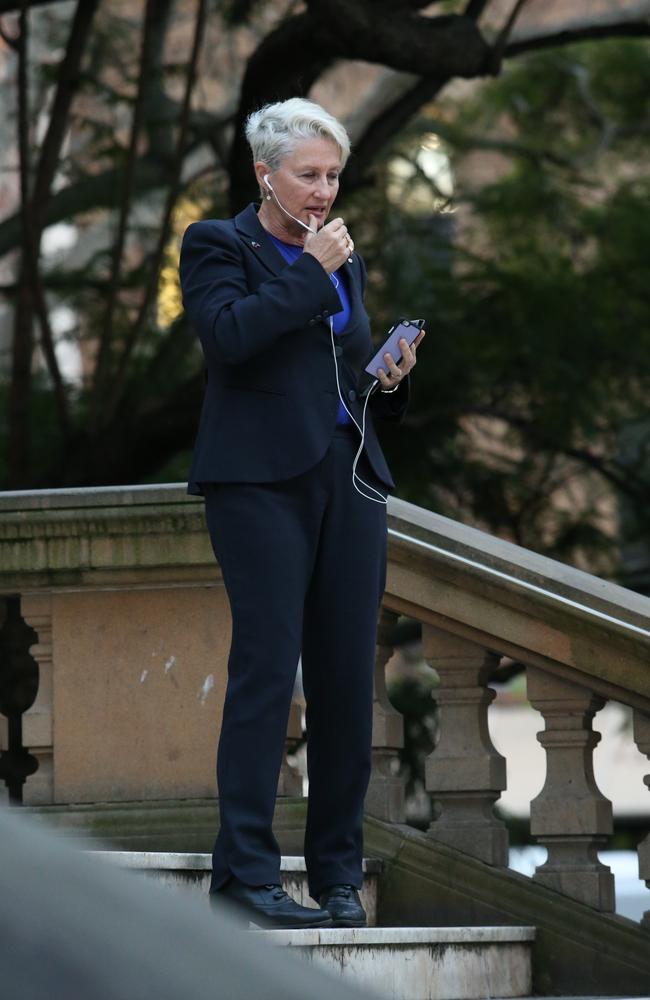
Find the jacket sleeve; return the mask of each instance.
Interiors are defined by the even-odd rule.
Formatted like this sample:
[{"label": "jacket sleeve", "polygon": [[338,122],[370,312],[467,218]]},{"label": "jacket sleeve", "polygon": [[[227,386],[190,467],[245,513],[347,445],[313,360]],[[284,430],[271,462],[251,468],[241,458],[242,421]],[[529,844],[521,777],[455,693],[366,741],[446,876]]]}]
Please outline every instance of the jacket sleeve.
[{"label": "jacket sleeve", "polygon": [[190,224],[183,237],[179,267],[183,304],[191,324],[199,336],[207,356],[223,363],[234,365],[245,362],[274,343],[280,337],[341,310],[341,302],[326,271],[313,255],[304,253],[277,276],[270,277],[251,294],[247,284],[241,243],[223,226],[205,221]]},{"label": "jacket sleeve", "polygon": [[[398,389],[394,392],[388,393],[382,393],[379,384],[373,391],[368,402],[368,408],[376,418],[396,422],[401,422],[407,410],[409,401],[411,385],[411,377],[410,372],[401,382]],[[364,297],[367,278],[367,271],[362,257],[357,254],[361,269],[362,297]]]},{"label": "jacket sleeve", "polygon": [[382,393],[380,388],[375,389],[371,395],[368,405],[373,415],[381,419],[397,422],[401,422],[407,410],[410,396],[410,382],[411,376],[409,372],[401,382],[398,389],[392,393]]}]

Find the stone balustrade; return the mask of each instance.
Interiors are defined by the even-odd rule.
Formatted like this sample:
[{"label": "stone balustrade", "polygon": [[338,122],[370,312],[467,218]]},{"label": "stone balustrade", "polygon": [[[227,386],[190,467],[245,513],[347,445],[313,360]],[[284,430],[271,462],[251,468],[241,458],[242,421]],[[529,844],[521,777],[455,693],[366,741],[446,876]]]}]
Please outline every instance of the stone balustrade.
[{"label": "stone balustrade", "polygon": [[[597,857],[612,830],[612,807],[595,784],[592,753],[600,738],[591,722],[609,698],[634,708],[634,737],[640,751],[650,757],[650,599],[397,499],[389,506],[390,559],[384,606],[394,612],[403,613],[422,621],[424,654],[441,679],[434,693],[439,709],[439,742],[426,763],[426,787],[438,804],[438,814],[428,829],[429,836],[495,866],[507,864],[507,833],[492,812],[505,783],[504,762],[491,743],[487,721],[488,706],[493,696],[486,679],[500,658],[507,655],[526,667],[528,699],[543,716],[546,728],[537,736],[546,753],[547,771],[544,789],[531,803],[531,834],[548,850],[548,859],[536,871],[534,880],[604,912],[613,912],[615,902],[613,876]],[[650,874],[650,834],[639,845],[639,874],[647,885]],[[650,910],[642,923],[650,927]]]},{"label": "stone balustrade", "polygon": [[[604,912],[614,910],[613,877],[597,857],[613,827],[611,805],[599,791],[593,775],[593,751],[599,738],[591,723],[607,700],[614,699],[634,709],[634,738],[641,753],[650,756],[650,599],[391,497],[389,504],[389,560],[386,590],[378,625],[373,741],[374,768],[365,808],[372,814],[396,824],[404,821],[404,785],[396,767],[403,740],[403,720],[387,698],[385,679],[392,627],[402,613],[422,623],[423,653],[438,675],[439,741],[426,763],[426,786],[437,805],[428,836],[497,868],[507,865],[507,831],[492,809],[506,786],[506,763],[492,745],[487,724],[491,673],[502,657],[512,658],[526,667],[529,700],[542,714],[546,728],[538,736],[547,756],[547,782],[531,806],[531,831],[549,854],[534,876],[538,882]],[[231,622],[223,582],[209,542],[200,498],[187,496],[184,483],[152,486],[0,493],[0,596],[20,595],[21,615],[38,637],[30,651],[40,670],[37,697],[23,717],[23,743],[39,764],[24,784],[24,803],[128,802],[137,799],[196,799],[214,796],[214,762],[227,667]],[[300,779],[285,762],[278,794],[300,795]],[[650,884],[650,835],[639,846],[639,876]],[[300,711],[295,708],[286,738],[289,753],[300,735]],[[0,722],[0,749],[8,737]]]}]

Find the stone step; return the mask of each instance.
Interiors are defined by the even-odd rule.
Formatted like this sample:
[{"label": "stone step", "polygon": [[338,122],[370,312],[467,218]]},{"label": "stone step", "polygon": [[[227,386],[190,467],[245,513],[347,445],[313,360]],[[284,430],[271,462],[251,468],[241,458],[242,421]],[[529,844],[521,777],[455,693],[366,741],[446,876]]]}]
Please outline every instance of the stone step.
[{"label": "stone step", "polygon": [[[89,851],[88,853],[124,868],[130,869],[156,879],[165,886],[192,892],[206,897],[209,888],[212,858],[210,854],[204,853],[102,851]],[[316,907],[316,902],[308,895],[306,868],[304,858],[299,856],[283,856],[281,860],[281,877],[283,888],[298,902],[306,906]],[[370,858],[363,861],[364,885],[360,892],[360,897],[368,916],[368,927],[375,927],[377,922],[377,889],[378,877],[382,869],[382,861]]]},{"label": "stone step", "polygon": [[394,1000],[475,1000],[488,997],[511,998],[529,997],[532,989],[532,947],[536,929],[528,927],[437,927],[413,928],[373,927],[356,929],[328,928],[317,930],[250,930],[251,935],[261,934],[278,946],[292,946],[297,953],[360,988],[371,991],[377,996]]}]

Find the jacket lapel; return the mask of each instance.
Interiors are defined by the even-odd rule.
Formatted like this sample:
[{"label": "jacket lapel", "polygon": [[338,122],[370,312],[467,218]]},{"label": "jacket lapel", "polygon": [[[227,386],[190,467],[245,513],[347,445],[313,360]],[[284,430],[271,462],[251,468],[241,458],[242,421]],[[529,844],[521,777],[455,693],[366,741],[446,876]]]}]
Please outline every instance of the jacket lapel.
[{"label": "jacket lapel", "polygon": [[272,274],[277,275],[288,265],[269,237],[266,231],[257,218],[257,211],[254,203],[250,203],[246,208],[235,217],[234,221],[235,227],[241,239],[251,250],[254,254]]}]

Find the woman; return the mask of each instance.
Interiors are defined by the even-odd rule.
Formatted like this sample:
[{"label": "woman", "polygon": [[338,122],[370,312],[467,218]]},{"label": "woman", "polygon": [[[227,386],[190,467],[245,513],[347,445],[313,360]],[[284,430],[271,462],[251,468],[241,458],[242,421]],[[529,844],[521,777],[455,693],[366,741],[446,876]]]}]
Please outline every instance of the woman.
[{"label": "woman", "polygon": [[[206,522],[231,605],[232,629],[227,688],[217,759],[220,829],[214,848],[210,900],[218,906],[224,898],[241,907],[253,922],[272,927],[363,926],[366,918],[357,893],[362,884],[362,807],[370,774],[374,661],[377,618],[386,578],[386,492],[395,486],[373,427],[372,415],[399,420],[404,413],[419,335],[411,349],[404,339],[400,364],[389,355],[378,373],[378,390],[361,400],[357,390],[359,374],[373,346],[362,300],[367,273],[342,218],[327,222],[350,147],[344,127],[316,103],[297,98],[264,107],[247,118],[246,129],[262,200],[259,208],[252,203],[233,219],[200,221],[189,226],[182,241],[180,270],[184,307],[204,349],[207,383],[187,492],[205,496]],[[304,849],[310,894],[320,908],[302,907],[280,888],[280,852],[271,827],[295,675],[300,654],[306,703],[309,791]]]}]

